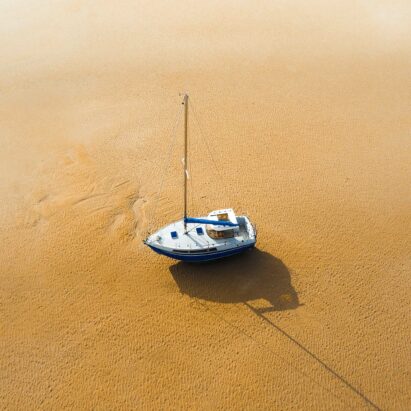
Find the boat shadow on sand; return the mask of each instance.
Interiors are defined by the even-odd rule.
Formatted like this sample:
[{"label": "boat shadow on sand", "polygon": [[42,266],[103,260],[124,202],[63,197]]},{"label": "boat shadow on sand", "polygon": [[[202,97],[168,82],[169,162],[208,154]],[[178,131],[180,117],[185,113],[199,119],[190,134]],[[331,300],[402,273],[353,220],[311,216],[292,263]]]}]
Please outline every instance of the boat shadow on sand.
[{"label": "boat shadow on sand", "polygon": [[270,307],[252,308],[258,314],[263,314],[272,311],[278,311],[294,309],[301,305],[296,292],[291,283],[291,276],[289,271],[282,261],[268,253],[255,248],[242,254],[222,260],[201,264],[196,264],[180,262],[170,267],[170,271],[181,292],[191,297],[221,303],[245,303],[249,301],[263,299],[269,303]]},{"label": "boat shadow on sand", "polygon": [[[181,292],[194,298],[223,303],[242,303],[264,321],[293,343],[362,399],[366,403],[376,410],[381,409],[362,392],[308,348],[264,314],[268,312],[295,309],[300,306],[298,296],[291,283],[291,277],[289,271],[282,261],[268,253],[256,249],[252,249],[242,254],[218,261],[204,264],[189,264],[180,262],[170,267],[170,271]],[[255,300],[265,299],[272,306],[261,308],[256,306]]]}]

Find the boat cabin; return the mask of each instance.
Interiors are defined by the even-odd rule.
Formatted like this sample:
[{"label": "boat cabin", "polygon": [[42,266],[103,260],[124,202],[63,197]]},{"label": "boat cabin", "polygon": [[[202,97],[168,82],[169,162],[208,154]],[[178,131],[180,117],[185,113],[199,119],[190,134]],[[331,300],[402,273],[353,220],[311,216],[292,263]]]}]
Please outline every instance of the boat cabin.
[{"label": "boat cabin", "polygon": [[[206,230],[209,237],[213,239],[222,239],[233,238],[235,235],[235,230],[233,227],[221,225],[222,226],[208,224],[206,226]],[[223,209],[221,210],[217,210],[212,212],[208,215],[208,219],[220,221],[230,222],[234,224],[238,224],[236,216],[233,209]]]}]

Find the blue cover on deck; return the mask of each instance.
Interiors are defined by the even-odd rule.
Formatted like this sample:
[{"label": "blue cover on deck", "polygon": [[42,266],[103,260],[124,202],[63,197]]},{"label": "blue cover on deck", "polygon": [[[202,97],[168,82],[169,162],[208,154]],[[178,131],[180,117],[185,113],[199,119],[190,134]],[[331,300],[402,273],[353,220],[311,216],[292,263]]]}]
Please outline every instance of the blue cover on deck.
[{"label": "blue cover on deck", "polygon": [[236,224],[229,221],[219,220],[214,220],[199,218],[195,218],[187,217],[183,219],[185,223],[193,223],[208,224],[224,226],[229,226],[234,227],[239,225],[240,224]]}]

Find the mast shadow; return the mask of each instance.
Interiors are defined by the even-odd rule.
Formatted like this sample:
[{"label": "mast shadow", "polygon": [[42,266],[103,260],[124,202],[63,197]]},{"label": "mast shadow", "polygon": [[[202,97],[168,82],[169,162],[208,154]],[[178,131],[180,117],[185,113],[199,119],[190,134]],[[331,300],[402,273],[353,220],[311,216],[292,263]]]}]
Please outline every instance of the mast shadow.
[{"label": "mast shadow", "polygon": [[263,314],[267,312],[295,309],[300,305],[297,293],[291,283],[291,276],[289,271],[282,261],[268,253],[254,248],[242,254],[223,260],[201,264],[193,264],[180,262],[170,267],[170,271],[181,293],[195,298],[222,303],[245,303],[253,300],[264,299],[269,303],[269,307],[255,308],[256,313]]}]

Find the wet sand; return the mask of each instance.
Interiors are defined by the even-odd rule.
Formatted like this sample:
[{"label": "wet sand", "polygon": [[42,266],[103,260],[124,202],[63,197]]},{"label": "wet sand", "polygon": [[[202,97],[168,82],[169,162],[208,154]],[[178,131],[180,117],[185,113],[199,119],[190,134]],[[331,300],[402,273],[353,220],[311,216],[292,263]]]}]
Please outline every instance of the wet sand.
[{"label": "wet sand", "polygon": [[[257,6],[246,2],[124,2],[111,6],[82,1],[42,2],[6,2],[0,5],[0,85],[1,180],[0,235],[0,408],[9,409],[302,409],[323,410],[372,409],[406,410],[411,407],[410,364],[410,267],[411,7],[405,2],[263,2]],[[182,264],[156,255],[141,244],[146,232],[182,216],[182,132],[180,123],[169,168],[165,166],[182,90],[190,93],[196,116],[190,112],[190,209],[196,216],[215,208],[230,207],[249,215],[258,227],[258,248],[232,259],[204,265]],[[163,192],[158,193],[164,175]]]}]

